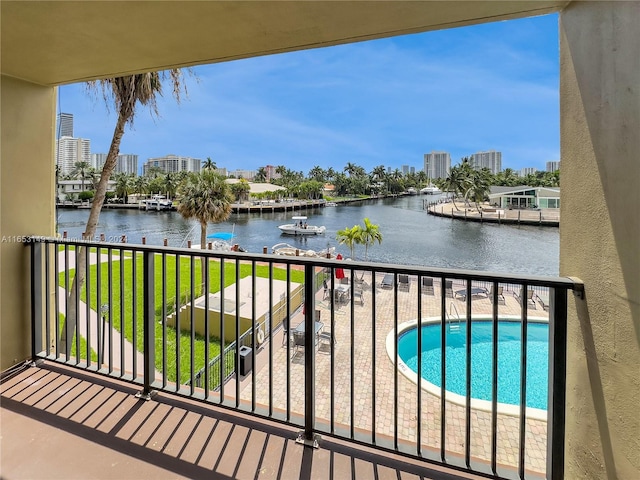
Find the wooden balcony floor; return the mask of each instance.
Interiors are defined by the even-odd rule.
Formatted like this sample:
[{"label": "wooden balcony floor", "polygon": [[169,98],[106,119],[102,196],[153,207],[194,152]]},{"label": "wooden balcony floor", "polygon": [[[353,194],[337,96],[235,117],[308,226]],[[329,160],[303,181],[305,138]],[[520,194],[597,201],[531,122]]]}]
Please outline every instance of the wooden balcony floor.
[{"label": "wooden balcony floor", "polygon": [[137,399],[135,386],[120,381],[46,362],[36,367],[31,367],[4,375],[1,386],[0,421],[0,478],[8,480],[35,479],[177,479],[181,478],[234,479],[396,479],[452,480],[480,478],[454,472],[413,459],[385,453],[328,437],[322,438],[319,450],[295,444],[297,429],[273,422],[166,394],[159,394],[149,401]]}]

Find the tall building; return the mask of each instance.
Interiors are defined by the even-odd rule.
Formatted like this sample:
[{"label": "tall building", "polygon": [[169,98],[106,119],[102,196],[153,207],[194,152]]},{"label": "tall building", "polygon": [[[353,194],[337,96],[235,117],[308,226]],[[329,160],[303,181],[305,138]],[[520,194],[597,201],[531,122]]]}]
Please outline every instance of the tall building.
[{"label": "tall building", "polygon": [[451,158],[449,152],[439,151],[432,151],[432,152],[424,155],[424,171],[430,179],[447,178],[450,172],[451,166]]},{"label": "tall building", "polygon": [[[114,173],[119,173],[132,174],[137,176],[138,172],[138,155],[132,154],[118,154],[116,165],[114,169]],[[92,154],[92,166],[98,170],[102,170],[107,158],[107,154],[103,153]]]},{"label": "tall building", "polygon": [[68,174],[72,172],[75,166],[76,162],[85,162],[91,165],[90,140],[86,139],[70,137],[65,136],[56,140],[56,165],[58,166],[60,174]]},{"label": "tall building", "polygon": [[549,172],[554,172],[558,170],[560,170],[560,161],[547,161],[546,164],[546,171]]},{"label": "tall building", "polygon": [[263,168],[265,169],[266,177],[266,181],[268,184],[271,180],[276,179],[281,177],[281,175],[275,172],[277,167],[272,165],[267,165]]},{"label": "tall building", "polygon": [[520,176],[523,177],[524,177],[530,174],[534,174],[537,172],[537,168],[533,167],[525,167],[520,170]]},{"label": "tall building", "polygon": [[493,150],[488,151],[473,154],[471,158],[471,166],[475,169],[479,170],[483,168],[487,168],[492,172],[490,173],[496,174],[502,171],[501,160],[501,152]]},{"label": "tall building", "polygon": [[193,172],[199,172],[201,169],[201,160],[189,157],[183,157],[172,154],[170,154],[164,157],[150,158],[143,166],[143,174],[146,175],[149,169],[153,167],[158,168],[165,173],[174,173],[182,171]]},{"label": "tall building", "polygon": [[74,137],[73,130],[73,114],[67,113],[59,113],[57,116],[57,129],[56,138],[67,137]]},{"label": "tall building", "polygon": [[409,171],[409,166],[407,165],[402,165],[401,168],[402,173],[404,176],[408,175]]}]

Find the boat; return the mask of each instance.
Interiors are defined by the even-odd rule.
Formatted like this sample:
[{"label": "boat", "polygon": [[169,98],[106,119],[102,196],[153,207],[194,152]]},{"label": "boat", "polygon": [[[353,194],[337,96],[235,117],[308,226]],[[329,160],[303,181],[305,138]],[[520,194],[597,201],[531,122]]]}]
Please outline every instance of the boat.
[{"label": "boat", "polygon": [[420,192],[422,194],[439,194],[443,192],[436,186],[432,184],[429,185],[421,189]]},{"label": "boat", "polygon": [[173,206],[171,200],[167,199],[164,195],[156,194],[151,197],[151,199],[141,200],[140,206],[146,210],[154,210],[158,211],[165,210],[171,210]]},{"label": "boat", "polygon": [[407,194],[411,195],[415,195],[417,194],[417,190],[413,187],[409,187],[407,190]]},{"label": "boat", "polygon": [[277,255],[296,256],[316,258],[335,258],[335,247],[329,247],[320,251],[317,251],[309,249],[306,250],[295,247],[287,243],[278,243],[272,247],[271,252]]},{"label": "boat", "polygon": [[326,202],[325,205],[327,207],[336,207],[337,205],[337,203],[335,202]]},{"label": "boat", "polygon": [[292,219],[294,222],[289,224],[285,224],[278,226],[278,227],[283,234],[292,235],[316,235],[325,233],[326,227],[324,226],[319,226],[309,225],[306,223],[307,217],[305,216],[293,216]]},{"label": "boat", "polygon": [[[236,236],[233,232],[216,232],[212,234],[208,234],[206,238],[207,242],[207,248],[208,250],[229,252],[230,251],[246,252],[246,250],[241,247],[236,243],[232,243],[230,240]],[[200,242],[192,244],[192,248],[200,249]]]}]

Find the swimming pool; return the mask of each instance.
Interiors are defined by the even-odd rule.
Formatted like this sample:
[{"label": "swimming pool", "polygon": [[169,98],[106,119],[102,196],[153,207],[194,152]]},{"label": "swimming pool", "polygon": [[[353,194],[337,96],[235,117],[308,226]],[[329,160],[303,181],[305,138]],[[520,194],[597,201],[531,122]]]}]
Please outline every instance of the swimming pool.
[{"label": "swimming pool", "polygon": [[[520,402],[520,387],[521,327],[519,319],[501,319],[498,323],[498,393],[499,410],[508,413],[517,413]],[[526,404],[528,408],[536,410],[536,416],[546,417],[548,385],[548,325],[546,321],[530,320],[527,331],[527,391]],[[486,318],[478,319],[474,318],[472,322],[471,375],[471,388],[472,406],[482,409],[490,409],[492,397],[493,335],[492,321]],[[461,404],[465,404],[466,388],[466,320],[447,325],[446,340],[446,381],[447,399]],[[441,389],[441,323],[439,318],[422,322],[422,387],[440,396]],[[418,329],[416,321],[398,326],[398,367],[408,377],[417,383],[417,347]]]}]

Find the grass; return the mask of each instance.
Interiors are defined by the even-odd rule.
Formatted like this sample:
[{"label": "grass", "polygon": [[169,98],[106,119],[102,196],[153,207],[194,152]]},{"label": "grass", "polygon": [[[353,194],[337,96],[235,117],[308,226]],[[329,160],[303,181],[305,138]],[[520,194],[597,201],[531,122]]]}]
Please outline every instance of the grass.
[{"label": "grass", "polygon": [[[88,345],[84,337],[80,337],[79,341],[80,347],[80,355],[77,354],[77,339],[74,331],[73,340],[72,338],[70,357],[75,358],[86,361],[87,357],[87,351]],[[59,313],[58,315],[59,331],[62,332],[63,327],[65,320],[65,315]],[[98,359],[97,353],[92,349],[90,349],[90,358],[93,363],[97,363]]]},{"label": "grass", "polygon": [[[166,314],[173,312],[176,296],[180,296],[180,304],[184,305],[191,298],[192,270],[193,263],[194,298],[202,295],[202,289],[199,283],[202,268],[200,259],[182,256],[177,267],[175,255],[166,255],[164,269],[162,255],[156,254],[154,258],[155,292],[155,366],[160,371],[165,370],[169,381],[177,381],[176,357],[180,359],[179,382],[184,383],[205,366],[205,351],[207,347],[210,361],[220,354],[220,340],[212,336],[209,340],[195,333],[192,341],[191,332],[181,332],[177,336],[174,328],[163,329],[163,298],[162,279],[165,278]],[[141,350],[143,338],[143,268],[142,253],[135,256],[125,256],[113,261],[110,269],[108,263],[90,265],[88,278],[81,293],[82,300],[87,302],[87,286],[89,286],[89,305],[92,310],[100,313],[100,305],[108,303],[112,306],[107,317],[115,329],[124,334],[125,338],[136,346],[136,350]],[[221,285],[220,262],[209,260],[210,293],[219,292]],[[224,272],[224,287],[236,282],[236,263],[226,261]],[[256,264],[255,276],[268,278],[269,266]],[[240,264],[239,269],[240,278],[252,275],[252,264]],[[291,282],[303,283],[304,272],[291,269]],[[286,269],[273,268],[273,279],[286,280]],[[59,283],[62,287],[67,285],[65,272],[59,272]],[[69,290],[73,280],[73,270],[69,271]],[[163,350],[166,346],[166,370],[163,362]],[[98,269],[100,274],[100,291],[98,294]],[[109,303],[109,284],[111,288],[112,299]]]}]

